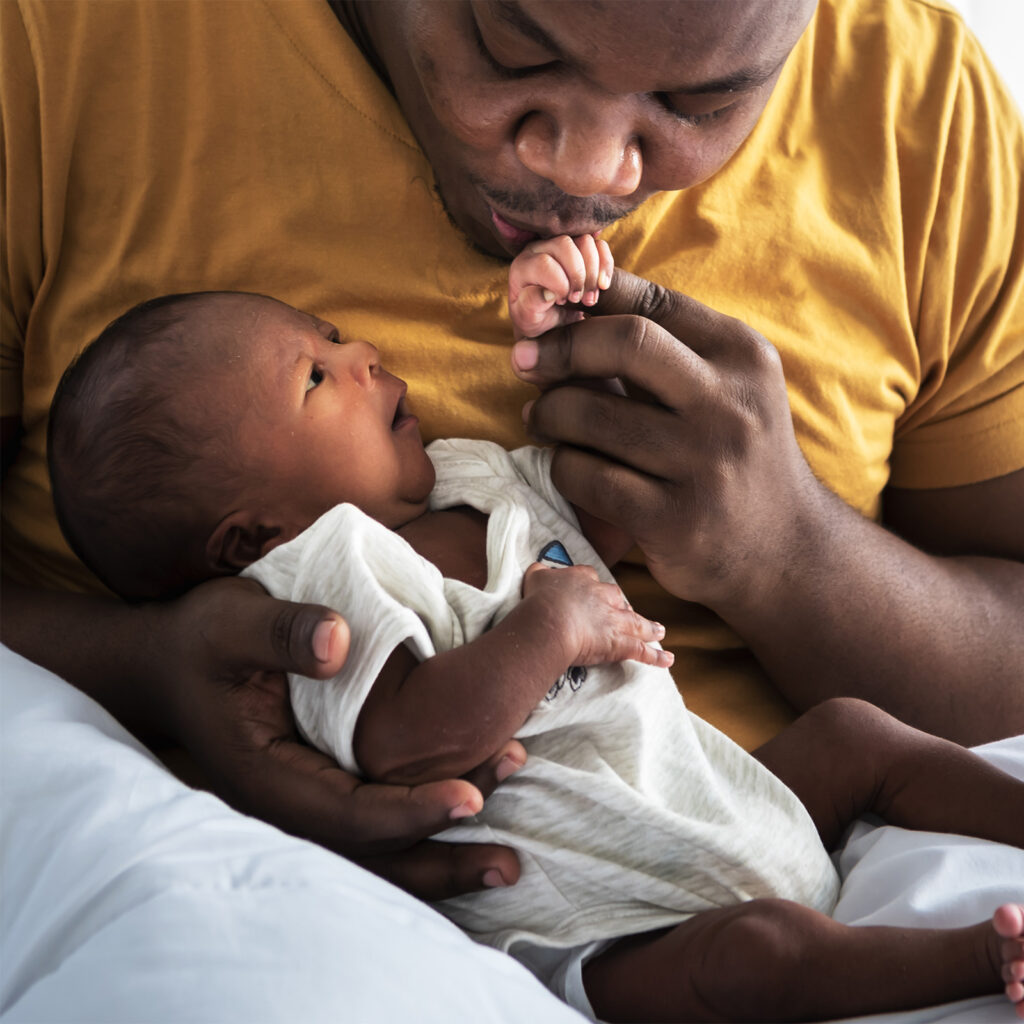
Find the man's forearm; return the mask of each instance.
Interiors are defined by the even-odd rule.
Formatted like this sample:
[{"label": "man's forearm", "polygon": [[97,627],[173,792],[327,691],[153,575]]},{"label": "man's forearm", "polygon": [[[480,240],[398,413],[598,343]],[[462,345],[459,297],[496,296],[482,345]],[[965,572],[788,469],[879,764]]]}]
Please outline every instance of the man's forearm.
[{"label": "man's forearm", "polygon": [[151,611],[146,607],[132,607],[112,598],[28,588],[5,579],[2,583],[2,614],[0,618],[0,637],[5,645],[77,686],[98,701],[125,725],[146,734],[158,735],[168,710],[158,707],[154,689],[137,684],[151,658],[146,654],[151,636]]},{"label": "man's forearm", "polygon": [[1010,560],[975,557],[936,557],[923,552],[829,496],[825,517],[801,528],[802,549],[784,562],[771,588],[742,596],[720,614],[746,639],[775,684],[801,710],[831,696],[846,695],[867,699],[917,727],[972,745],[1024,731],[1024,565]]}]

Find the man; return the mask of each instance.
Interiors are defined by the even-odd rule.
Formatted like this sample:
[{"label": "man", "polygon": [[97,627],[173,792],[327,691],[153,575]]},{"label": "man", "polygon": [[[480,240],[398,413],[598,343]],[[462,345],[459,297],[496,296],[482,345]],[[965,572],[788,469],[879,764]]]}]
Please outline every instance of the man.
[{"label": "man", "polygon": [[[485,436],[509,445],[523,441],[519,409],[537,393],[510,378],[503,261],[538,235],[603,230],[620,264],[696,299],[677,305],[652,292],[648,318],[603,315],[514,349],[515,371],[545,391],[526,413],[531,434],[561,444],[555,480],[574,503],[635,533],[641,553],[621,577],[638,608],[669,625],[678,681],[691,706],[750,746],[767,737],[797,708],[838,693],[866,697],[911,722],[971,743],[1024,729],[1018,682],[1024,659],[1024,539],[1016,512],[1024,500],[1024,232],[1018,232],[1023,144],[1019,119],[957,17],[930,4],[690,3],[584,6],[537,2],[319,3],[3,6],[5,163],[4,422],[4,642],[80,685],[137,728],[181,742],[231,802],[352,856],[425,896],[516,880],[516,858],[506,849],[405,847],[479,804],[481,789],[458,779],[411,791],[362,786],[296,742],[279,669],[329,676],[345,654],[346,631],[330,611],[281,605],[232,581],[205,587],[172,606],[132,608],[51,589],[90,588],[55,534],[44,467],[45,412],[60,370],[118,311],[153,294],[202,288],[265,290],[333,320],[344,313],[423,397],[425,435]],[[516,745],[498,752],[476,780],[484,792],[522,760]],[[550,384],[593,376],[623,378],[633,398]]]}]

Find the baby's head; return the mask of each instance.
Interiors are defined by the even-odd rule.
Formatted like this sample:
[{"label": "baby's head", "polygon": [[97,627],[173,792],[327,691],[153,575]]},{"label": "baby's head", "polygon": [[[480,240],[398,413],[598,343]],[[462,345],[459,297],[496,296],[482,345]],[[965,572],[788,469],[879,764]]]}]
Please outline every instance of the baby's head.
[{"label": "baby's head", "polygon": [[64,534],[80,559],[115,592],[133,600],[171,596],[211,577],[236,573],[277,545],[295,536],[336,503],[351,502],[389,527],[398,527],[423,512],[435,477],[414,417],[407,411],[404,382],[382,369],[376,348],[363,341],[343,342],[333,325],[265,296],[228,291],[167,296],[137,306],[109,325],[64,374],[51,407],[48,451],[55,506]]}]

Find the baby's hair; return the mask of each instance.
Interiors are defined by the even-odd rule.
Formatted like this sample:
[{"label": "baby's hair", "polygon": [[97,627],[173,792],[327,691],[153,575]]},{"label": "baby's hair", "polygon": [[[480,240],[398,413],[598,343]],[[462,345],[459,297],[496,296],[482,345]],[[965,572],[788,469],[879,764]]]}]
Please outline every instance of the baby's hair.
[{"label": "baby's hair", "polygon": [[213,526],[214,495],[228,484],[223,473],[213,474],[205,467],[211,458],[230,452],[231,423],[213,411],[198,386],[215,363],[215,346],[205,345],[187,321],[196,304],[217,293],[201,292],[163,296],[139,304],[109,324],[64,372],[52,402],[48,430],[48,459],[55,509],[60,526],[74,553],[109,589],[130,600],[172,597],[214,574],[205,567],[205,540]]}]

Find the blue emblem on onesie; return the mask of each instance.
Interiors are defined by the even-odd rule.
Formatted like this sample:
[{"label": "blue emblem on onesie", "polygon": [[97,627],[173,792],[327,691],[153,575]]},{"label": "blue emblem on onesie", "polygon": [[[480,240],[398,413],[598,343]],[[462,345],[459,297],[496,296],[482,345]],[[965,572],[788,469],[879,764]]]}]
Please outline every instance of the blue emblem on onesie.
[{"label": "blue emblem on onesie", "polygon": [[[553,540],[543,547],[536,558],[537,562],[551,568],[571,567],[574,563],[563,544],[557,540]],[[552,701],[567,684],[572,692],[578,691],[587,677],[587,670],[585,666],[571,666],[552,686],[545,697],[545,701]]]},{"label": "blue emblem on onesie", "polygon": [[540,552],[537,557],[536,562],[555,568],[572,566],[574,564],[563,544],[559,541],[555,540],[548,543]]}]

